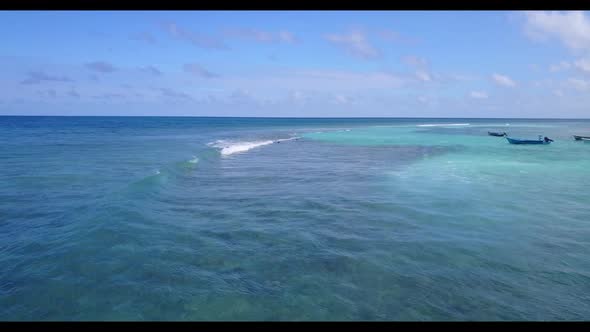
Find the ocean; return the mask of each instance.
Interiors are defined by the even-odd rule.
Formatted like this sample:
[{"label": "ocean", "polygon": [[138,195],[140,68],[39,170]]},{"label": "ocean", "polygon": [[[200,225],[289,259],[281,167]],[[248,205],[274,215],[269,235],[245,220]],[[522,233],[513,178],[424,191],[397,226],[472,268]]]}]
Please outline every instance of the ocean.
[{"label": "ocean", "polygon": [[[589,320],[590,312],[590,142],[573,141],[572,135],[590,135],[590,120],[466,119],[304,119],[161,117],[2,117],[0,124],[0,320],[299,320],[387,320]],[[551,145],[510,145],[504,138],[487,136],[487,131],[506,131],[510,137],[533,138],[543,134],[555,140]]]}]

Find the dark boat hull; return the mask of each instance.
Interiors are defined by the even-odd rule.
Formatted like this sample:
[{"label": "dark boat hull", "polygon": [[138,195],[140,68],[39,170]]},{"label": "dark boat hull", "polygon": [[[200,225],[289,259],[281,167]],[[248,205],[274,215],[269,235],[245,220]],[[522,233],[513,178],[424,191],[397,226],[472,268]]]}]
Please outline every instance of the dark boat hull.
[{"label": "dark boat hull", "polygon": [[550,142],[546,142],[543,140],[523,140],[506,137],[506,138],[510,144],[516,144],[541,145],[545,145],[550,144]]},{"label": "dark boat hull", "polygon": [[488,132],[488,135],[498,137],[502,137],[506,136],[506,133],[502,133]]},{"label": "dark boat hull", "polygon": [[590,136],[582,136],[574,135],[574,137],[573,135],[574,139],[579,141],[584,140],[590,140]]}]

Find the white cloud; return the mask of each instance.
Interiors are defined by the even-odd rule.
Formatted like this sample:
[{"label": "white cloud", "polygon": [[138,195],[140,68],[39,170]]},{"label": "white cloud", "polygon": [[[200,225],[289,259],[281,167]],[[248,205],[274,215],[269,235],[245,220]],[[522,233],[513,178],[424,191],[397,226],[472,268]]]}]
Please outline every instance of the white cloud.
[{"label": "white cloud", "polygon": [[432,81],[431,75],[425,71],[417,71],[416,73],[416,77],[420,80],[425,82],[429,82]]},{"label": "white cloud", "polygon": [[290,91],[287,97],[287,101],[295,105],[297,105],[302,106],[306,104],[311,100],[311,96],[310,95],[299,90],[293,90],[295,91]]},{"label": "white cloud", "polygon": [[255,29],[241,28],[236,29],[228,29],[224,31],[224,36],[232,38],[239,38],[249,40],[251,40],[262,43],[274,43],[278,42],[289,43],[293,44],[299,41],[297,37],[293,33],[289,31],[283,30],[276,32],[259,30]]},{"label": "white cloud", "polygon": [[365,59],[371,59],[376,58],[380,56],[380,52],[374,47],[370,44],[366,36],[362,31],[358,30],[353,30],[349,33],[345,34],[329,34],[325,36],[327,40],[345,49],[350,53],[355,56]]},{"label": "white cloud", "polygon": [[573,65],[579,70],[586,73],[590,73],[590,59],[586,58],[587,59],[579,59],[575,61]]},{"label": "white cloud", "polygon": [[65,76],[61,76],[46,74],[45,72],[41,71],[33,71],[28,73],[28,77],[20,83],[23,84],[38,84],[45,81],[60,82],[73,82],[73,80]]},{"label": "white cloud", "polygon": [[192,100],[193,98],[188,94],[183,92],[168,88],[160,88],[156,90],[158,90],[161,92],[162,96],[169,98],[177,99],[181,99],[181,100],[185,99]]},{"label": "white cloud", "polygon": [[402,61],[408,65],[416,67],[423,68],[428,66],[428,62],[424,58],[416,56],[410,55],[411,56],[406,56],[402,58]]},{"label": "white cloud", "polygon": [[549,68],[550,72],[556,72],[569,69],[570,67],[571,69],[571,65],[569,62],[565,61],[561,61],[559,64],[555,64],[550,66]]},{"label": "white cloud", "polygon": [[572,62],[562,61],[560,63],[552,65],[549,67],[549,71],[552,72],[557,72],[564,71],[569,69],[574,68],[581,72],[586,73],[590,73],[590,58],[581,58]]},{"label": "white cloud", "polygon": [[110,63],[103,61],[98,61],[94,62],[88,63],[85,66],[91,70],[102,73],[111,73],[116,71],[119,70]]},{"label": "white cloud", "polygon": [[[331,105],[357,105],[362,102],[362,97],[380,95],[387,95],[396,94],[400,88],[409,86],[416,83],[416,79],[412,77],[403,77],[382,71],[368,72],[324,70],[279,70],[257,75],[226,75],[208,82],[212,88],[223,88],[225,92],[218,94],[223,101],[228,91],[238,91],[247,89],[252,99],[259,101],[262,97],[280,101],[290,106],[301,106],[313,104],[320,105],[324,103]],[[200,98],[200,94],[196,94],[195,98]],[[235,97],[228,99],[235,101]]]},{"label": "white cloud", "polygon": [[289,94],[289,100],[290,100],[295,103],[300,104],[304,103],[305,99],[305,98],[302,92],[300,91],[294,91]]},{"label": "white cloud", "polygon": [[507,87],[512,87],[516,86],[516,84],[510,77],[503,75],[495,73],[492,75],[492,79],[496,84]]},{"label": "white cloud", "polygon": [[138,69],[142,72],[153,75],[154,76],[160,76],[164,74],[156,67],[154,66],[144,66],[146,67],[141,67]]},{"label": "white cloud", "polygon": [[486,99],[488,98],[488,94],[484,92],[478,91],[473,91],[470,93],[470,97],[476,99]]},{"label": "white cloud", "polygon": [[396,41],[400,40],[400,35],[398,32],[388,29],[382,29],[377,35],[383,39],[387,41]]},{"label": "white cloud", "polygon": [[417,101],[427,107],[435,107],[439,105],[440,103],[438,98],[434,96],[430,96],[422,95],[416,98]]},{"label": "white cloud", "polygon": [[568,11],[564,12],[548,11],[528,11],[524,13],[526,21],[525,24],[525,33],[530,37],[536,40],[543,40],[555,38],[561,41],[564,45],[573,50],[590,50],[590,21],[582,11]]},{"label": "white cloud", "polygon": [[293,91],[290,93],[290,97],[292,100],[299,101],[304,100],[305,98],[302,92],[300,91]]},{"label": "white cloud", "polygon": [[458,74],[450,74],[446,75],[449,80],[454,81],[469,81],[480,80],[481,78],[477,76],[472,75]]},{"label": "white cloud", "polygon": [[337,91],[344,93],[362,90],[390,90],[402,87],[411,81],[403,77],[380,71],[372,72],[339,71],[333,70],[287,70],[289,71],[271,73],[254,77],[226,77],[222,80],[223,84],[238,87],[247,87],[264,91],[277,90],[313,90],[319,92],[327,92],[331,93]]},{"label": "white cloud", "polygon": [[198,64],[194,63],[188,63],[190,64],[185,64],[183,67],[184,72],[191,74],[198,77],[209,78],[215,78],[219,76],[220,75],[215,74],[204,68]]},{"label": "white cloud", "polygon": [[428,68],[428,62],[424,58],[416,56],[410,55],[411,56],[406,56],[401,59],[403,63],[407,65],[416,69],[415,76],[419,81],[425,82],[429,82],[433,81],[433,76]]},{"label": "white cloud", "polygon": [[551,95],[562,97],[569,93],[576,91],[581,92],[586,92],[590,91],[590,79],[585,78],[581,77],[571,77],[563,79],[556,80],[558,79],[547,79],[533,82],[534,87],[543,89],[545,93],[542,94],[545,96],[553,96]]},{"label": "white cloud", "polygon": [[256,100],[255,99],[250,91],[246,89],[235,89],[228,98],[230,102],[237,103],[250,102],[254,100]]},{"label": "white cloud", "polygon": [[351,97],[340,94],[338,94],[334,96],[333,102],[340,105],[344,105],[349,104],[353,102],[353,98]]},{"label": "white cloud", "polygon": [[570,86],[577,90],[581,91],[585,91],[589,89],[590,87],[590,82],[586,80],[575,78],[569,78],[567,82],[569,86]]},{"label": "white cloud", "polygon": [[186,41],[200,48],[225,50],[229,48],[219,39],[204,35],[193,32],[183,28],[172,22],[161,24],[162,28],[172,37],[177,39]]},{"label": "white cloud", "polygon": [[280,31],[278,34],[278,40],[288,43],[294,43],[298,40],[293,33],[292,33],[288,31]]},{"label": "white cloud", "polygon": [[408,44],[415,44],[419,42],[419,40],[415,38],[400,34],[399,32],[391,30],[392,29],[381,29],[374,32],[374,35],[387,42],[403,43]]}]

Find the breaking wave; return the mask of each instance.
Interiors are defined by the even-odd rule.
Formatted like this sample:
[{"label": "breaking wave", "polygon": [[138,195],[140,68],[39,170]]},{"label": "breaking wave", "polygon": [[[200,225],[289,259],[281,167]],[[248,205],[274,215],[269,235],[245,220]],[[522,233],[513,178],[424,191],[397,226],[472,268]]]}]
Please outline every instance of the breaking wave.
[{"label": "breaking wave", "polygon": [[252,149],[275,143],[299,139],[301,137],[293,137],[289,138],[272,140],[243,141],[238,141],[218,140],[207,145],[220,149],[220,153],[224,156],[228,156],[233,154],[246,152]]}]

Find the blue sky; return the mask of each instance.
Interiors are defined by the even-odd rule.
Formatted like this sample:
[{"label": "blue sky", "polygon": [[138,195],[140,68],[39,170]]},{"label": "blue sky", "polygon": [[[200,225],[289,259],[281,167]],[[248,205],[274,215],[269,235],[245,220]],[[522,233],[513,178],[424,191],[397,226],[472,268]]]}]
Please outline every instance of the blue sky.
[{"label": "blue sky", "polygon": [[590,20],[587,12],[426,11],[222,11],[39,11],[0,11],[0,115],[152,115],[322,117],[585,117],[590,117]]}]

